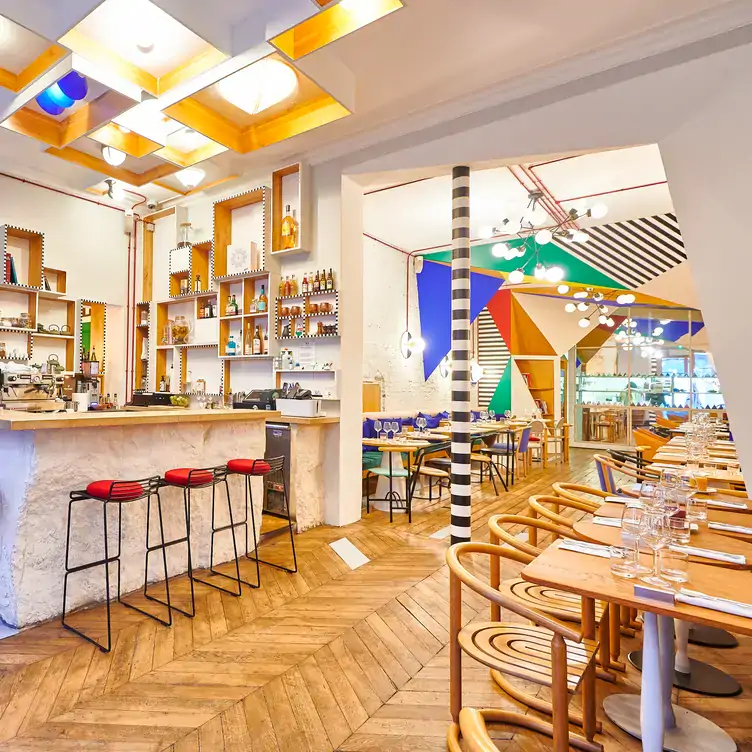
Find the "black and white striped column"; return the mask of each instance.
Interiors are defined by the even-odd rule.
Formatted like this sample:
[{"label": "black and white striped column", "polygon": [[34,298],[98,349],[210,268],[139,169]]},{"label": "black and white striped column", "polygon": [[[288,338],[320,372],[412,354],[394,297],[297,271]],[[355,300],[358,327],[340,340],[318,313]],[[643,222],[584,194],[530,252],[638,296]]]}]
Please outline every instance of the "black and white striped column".
[{"label": "black and white striped column", "polygon": [[469,350],[470,346],[470,212],[469,199],[470,169],[466,166],[455,166],[452,173],[452,387],[451,404],[452,422],[451,445],[451,542],[455,543],[471,540],[471,468],[470,463],[471,387]]}]

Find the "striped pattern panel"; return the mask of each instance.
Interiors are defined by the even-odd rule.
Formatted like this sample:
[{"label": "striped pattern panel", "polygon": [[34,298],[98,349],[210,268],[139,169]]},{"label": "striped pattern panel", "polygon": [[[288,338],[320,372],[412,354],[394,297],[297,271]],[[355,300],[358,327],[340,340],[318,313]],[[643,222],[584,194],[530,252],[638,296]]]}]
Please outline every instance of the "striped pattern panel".
[{"label": "striped pattern panel", "polygon": [[618,222],[586,228],[591,240],[585,243],[557,243],[561,248],[628,287],[634,288],[651,280],[681,263],[687,259],[677,217],[672,213]]},{"label": "striped pattern panel", "polygon": [[471,451],[470,430],[471,388],[469,355],[471,336],[470,300],[470,169],[466,166],[455,166],[452,173],[452,252],[451,279],[452,301],[452,356],[453,362],[451,396],[452,427],[451,442],[451,541],[454,543],[471,540],[471,472],[470,455]]},{"label": "striped pattern panel", "polygon": [[510,359],[510,353],[506,344],[502,338],[494,321],[487,309],[483,309],[477,319],[478,340],[477,353],[478,363],[484,368],[484,374],[478,385],[478,403],[480,408],[487,408],[493,397],[499,382]]}]

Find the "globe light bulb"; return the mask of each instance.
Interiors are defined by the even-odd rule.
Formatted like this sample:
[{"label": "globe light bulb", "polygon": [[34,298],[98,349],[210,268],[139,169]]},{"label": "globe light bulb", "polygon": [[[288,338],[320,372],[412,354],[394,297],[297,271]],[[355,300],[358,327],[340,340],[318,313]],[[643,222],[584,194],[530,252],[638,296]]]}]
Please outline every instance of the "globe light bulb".
[{"label": "globe light bulb", "polygon": [[565,284],[562,284],[557,287],[557,292],[562,295],[563,295],[569,292],[569,286]]},{"label": "globe light bulb", "polygon": [[609,317],[607,320],[606,325],[609,327],[614,327],[615,325],[613,318]]},{"label": "globe light bulb", "polygon": [[564,308],[564,310],[568,313],[573,313],[576,309],[576,305],[572,303],[567,303]]},{"label": "globe light bulb", "polygon": [[598,291],[595,291],[592,296],[594,301],[599,302],[604,299],[604,296],[602,292]]},{"label": "globe light bulb", "polygon": [[628,305],[635,302],[635,296],[630,293],[628,294],[622,294],[617,296],[616,300],[617,304],[624,305]]},{"label": "globe light bulb", "polygon": [[605,325],[606,324],[608,319],[607,318],[605,315],[601,314],[598,319],[600,324],[603,325]]},{"label": "globe light bulb", "polygon": [[476,361],[478,360],[473,360],[470,365],[471,375],[471,382],[476,383],[482,378],[484,373],[484,368]]},{"label": "globe light bulb", "polygon": [[671,323],[673,321],[670,319],[661,319],[660,322],[660,324],[665,326],[666,325]]},{"label": "globe light bulb", "polygon": [[527,219],[530,224],[535,227],[545,223],[547,218],[547,214],[541,210],[536,208],[532,211],[527,213],[526,216]]},{"label": "globe light bulb", "polygon": [[595,219],[599,219],[604,217],[608,212],[608,207],[602,203],[598,203],[591,207],[589,212],[591,217]]},{"label": "globe light bulb", "polygon": [[586,232],[580,230],[576,230],[573,234],[572,238],[574,242],[585,243],[589,241],[590,237]]},{"label": "globe light bulb", "polygon": [[478,234],[481,239],[488,239],[492,237],[494,233],[492,226],[488,225],[489,226],[481,226],[479,229]]},{"label": "globe light bulb", "polygon": [[524,280],[524,274],[521,269],[517,269],[511,272],[510,272],[507,279],[509,283],[514,284],[522,283]]},{"label": "globe light bulb", "polygon": [[599,308],[600,312],[604,314],[608,314],[608,307],[605,305],[603,304],[599,306]]},{"label": "globe light bulb", "polygon": [[546,278],[546,273],[547,271],[545,266],[540,263],[537,263],[534,269],[534,277],[539,280],[542,280]]},{"label": "globe light bulb", "polygon": [[535,235],[535,240],[537,244],[542,245],[550,243],[553,239],[553,235],[551,231],[546,229],[538,231]]},{"label": "globe light bulb", "polygon": [[577,304],[577,309],[581,311],[585,311],[589,309],[589,305],[584,302],[581,302]]},{"label": "globe light bulb", "polygon": [[509,250],[509,246],[505,243],[495,243],[491,248],[491,254],[496,258],[506,258],[508,254]]},{"label": "globe light bulb", "polygon": [[554,266],[548,268],[545,273],[545,277],[547,281],[552,282],[558,282],[563,278],[564,272],[561,267]]},{"label": "globe light bulb", "polygon": [[574,299],[584,299],[588,297],[588,293],[585,291],[578,291],[573,294]]},{"label": "globe light bulb", "polygon": [[521,229],[521,223],[519,219],[505,219],[502,224],[505,232],[511,235],[514,235],[519,233]]},{"label": "globe light bulb", "polygon": [[663,332],[663,328],[659,326],[660,327],[655,327],[652,333],[653,336],[656,337],[660,336]]},{"label": "globe light bulb", "polygon": [[125,153],[111,146],[102,146],[102,155],[105,161],[110,165],[115,166],[119,166],[125,161],[126,157]]},{"label": "globe light bulb", "polygon": [[591,324],[590,323],[589,319],[585,318],[581,318],[578,322],[578,324],[581,328],[585,328],[589,326]]},{"label": "globe light bulb", "polygon": [[419,353],[424,352],[426,345],[425,340],[421,337],[415,337],[410,341],[411,348],[414,352]]}]

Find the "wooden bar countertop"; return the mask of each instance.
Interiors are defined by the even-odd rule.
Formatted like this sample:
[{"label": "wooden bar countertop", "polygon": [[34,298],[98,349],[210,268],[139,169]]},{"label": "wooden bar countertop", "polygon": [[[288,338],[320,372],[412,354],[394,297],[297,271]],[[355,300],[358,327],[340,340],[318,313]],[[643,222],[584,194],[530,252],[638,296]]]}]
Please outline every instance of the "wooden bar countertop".
[{"label": "wooden bar countertop", "polygon": [[232,421],[257,421],[280,420],[282,414],[278,411],[189,409],[175,408],[176,409],[140,410],[136,411],[122,410],[107,412],[92,411],[68,413],[32,413],[20,411],[0,410],[0,430],[9,430],[13,431],[76,428],[90,428],[170,423],[201,423]]},{"label": "wooden bar countertop", "polygon": [[311,426],[333,424],[340,423],[339,416],[304,417],[282,415],[279,419],[274,418],[274,422],[277,422],[285,424]]}]

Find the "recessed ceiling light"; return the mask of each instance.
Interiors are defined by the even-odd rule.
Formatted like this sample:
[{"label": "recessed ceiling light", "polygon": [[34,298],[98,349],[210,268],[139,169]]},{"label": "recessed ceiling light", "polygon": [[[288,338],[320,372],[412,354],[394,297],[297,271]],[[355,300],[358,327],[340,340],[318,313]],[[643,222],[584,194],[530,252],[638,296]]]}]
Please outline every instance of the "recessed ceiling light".
[{"label": "recessed ceiling light", "polygon": [[257,114],[281,102],[294,94],[298,87],[297,75],[292,68],[280,60],[266,58],[255,63],[220,81],[218,85],[219,94],[231,104],[251,115]]},{"label": "recessed ceiling light", "polygon": [[196,187],[205,177],[205,171],[202,169],[193,167],[195,168],[187,168],[177,173],[176,174],[177,179],[186,187],[191,189]]},{"label": "recessed ceiling light", "polygon": [[140,37],[136,43],[136,46],[139,52],[146,54],[150,53],[154,48],[154,39],[147,33],[142,33],[141,37]]},{"label": "recessed ceiling light", "polygon": [[105,161],[110,165],[115,166],[119,166],[125,161],[126,157],[125,153],[111,146],[102,146],[102,155]]}]

